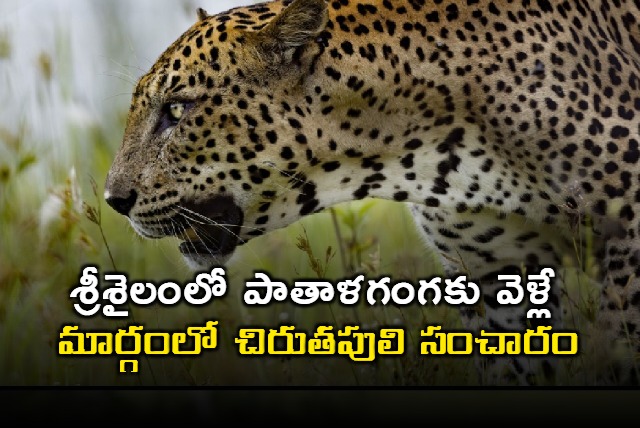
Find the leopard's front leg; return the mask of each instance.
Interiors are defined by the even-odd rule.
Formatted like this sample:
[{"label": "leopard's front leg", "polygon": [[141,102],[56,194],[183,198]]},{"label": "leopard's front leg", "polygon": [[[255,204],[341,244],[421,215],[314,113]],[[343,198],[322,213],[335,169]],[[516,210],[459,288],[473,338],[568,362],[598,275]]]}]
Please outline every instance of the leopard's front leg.
[{"label": "leopard's front leg", "polygon": [[[600,383],[618,385],[627,384],[636,385],[640,384],[640,365],[638,359],[640,352],[640,221],[614,222],[616,227],[612,230],[610,221],[600,222],[610,225],[603,232],[609,234],[606,244],[606,254],[602,264],[605,274],[597,326],[604,336],[597,349],[608,350],[599,371],[604,374],[600,376]],[[640,214],[640,204],[634,211]]]},{"label": "leopard's front leg", "polygon": [[[475,213],[471,211],[460,213],[440,208],[435,210],[419,205],[410,205],[413,216],[427,244],[440,254],[447,277],[464,274],[481,286],[483,298],[481,307],[461,308],[462,323],[466,328],[477,334],[481,330],[496,332],[524,332],[539,325],[551,326],[555,329],[562,328],[561,291],[561,276],[558,272],[552,283],[547,304],[535,307],[548,309],[552,315],[550,319],[528,319],[526,315],[528,310],[527,299],[521,305],[507,306],[499,304],[496,297],[498,290],[505,288],[505,283],[497,280],[500,275],[538,274],[544,267],[550,267],[557,271],[561,267],[563,255],[571,251],[567,242],[551,228],[532,224],[520,215],[506,215],[487,209]],[[512,384],[527,385],[553,382],[558,359],[545,356],[477,356],[476,361],[481,383],[493,385],[507,385]]]}]

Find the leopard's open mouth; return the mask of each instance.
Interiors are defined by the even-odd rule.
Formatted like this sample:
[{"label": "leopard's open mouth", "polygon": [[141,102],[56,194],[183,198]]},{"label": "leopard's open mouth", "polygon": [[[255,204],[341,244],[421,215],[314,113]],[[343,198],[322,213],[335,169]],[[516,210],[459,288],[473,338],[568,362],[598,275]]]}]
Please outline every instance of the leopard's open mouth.
[{"label": "leopard's open mouth", "polygon": [[243,212],[233,201],[230,197],[221,196],[201,202],[188,202],[181,204],[179,209],[183,230],[175,236],[184,240],[179,246],[180,251],[187,260],[200,267],[209,267],[214,263],[219,263],[229,257],[238,245],[242,243],[239,234],[243,219]]}]

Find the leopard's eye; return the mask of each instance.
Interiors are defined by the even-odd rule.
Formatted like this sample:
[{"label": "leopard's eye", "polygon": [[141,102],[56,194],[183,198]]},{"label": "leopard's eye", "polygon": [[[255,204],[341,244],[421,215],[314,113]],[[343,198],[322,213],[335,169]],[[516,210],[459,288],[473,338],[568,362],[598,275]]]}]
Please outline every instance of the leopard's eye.
[{"label": "leopard's eye", "polygon": [[182,119],[194,105],[194,102],[186,101],[175,101],[171,102],[168,102],[162,105],[155,131],[157,133],[163,133],[165,130],[175,128]]},{"label": "leopard's eye", "polygon": [[166,110],[169,117],[172,122],[177,123],[181,119],[184,114],[185,110],[185,103],[171,103],[166,105]]}]

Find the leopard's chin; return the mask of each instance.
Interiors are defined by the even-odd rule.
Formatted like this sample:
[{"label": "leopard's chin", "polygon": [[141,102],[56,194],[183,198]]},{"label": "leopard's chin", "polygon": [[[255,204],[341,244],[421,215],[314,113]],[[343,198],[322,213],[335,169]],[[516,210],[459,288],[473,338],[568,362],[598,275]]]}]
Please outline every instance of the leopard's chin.
[{"label": "leopard's chin", "polygon": [[215,266],[224,266],[232,256],[233,252],[226,254],[217,254],[217,255],[197,253],[183,252],[182,248],[184,243],[180,245],[180,250],[187,265],[191,270],[200,271],[208,270]]},{"label": "leopard's chin", "polygon": [[179,249],[187,264],[193,269],[205,269],[226,264],[233,254],[237,246],[243,243],[240,237],[240,231],[243,221],[243,212],[233,201],[231,197],[220,196],[200,202],[188,202],[181,204],[181,213],[184,229],[176,236],[184,240],[179,244]]}]

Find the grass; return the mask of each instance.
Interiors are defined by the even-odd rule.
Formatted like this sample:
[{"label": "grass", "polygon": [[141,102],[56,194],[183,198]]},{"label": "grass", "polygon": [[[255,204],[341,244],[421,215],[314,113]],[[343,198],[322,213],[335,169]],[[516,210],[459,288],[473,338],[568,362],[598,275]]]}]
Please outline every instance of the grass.
[{"label": "grass", "polygon": [[[412,221],[403,204],[372,200],[342,204],[250,242],[240,249],[227,268],[229,290],[226,297],[203,307],[132,307],[129,323],[142,323],[149,329],[177,330],[212,319],[219,320],[219,348],[191,358],[140,358],[141,368],[139,375],[118,374],[116,358],[81,358],[56,356],[57,338],[63,324],[78,323],[82,330],[95,329],[114,331],[125,323],[102,318],[80,319],[73,311],[68,291],[77,284],[81,268],[88,264],[98,265],[102,273],[115,270],[128,273],[129,280],[146,279],[158,284],[168,279],[184,283],[194,276],[183,264],[175,240],[143,241],[134,234],[124,219],[106,207],[100,196],[110,156],[101,132],[95,132],[93,162],[50,188],[43,201],[21,193],[27,172],[39,164],[56,169],[24,148],[18,136],[3,136],[4,144],[14,147],[14,156],[4,164],[0,208],[2,222],[0,270],[0,347],[12,351],[0,353],[0,384],[9,385],[343,385],[473,385],[478,383],[471,358],[418,357],[419,333],[426,323],[439,323],[446,329],[461,328],[457,310],[445,306],[371,307],[360,304],[353,308],[334,303],[300,307],[285,302],[262,307],[246,307],[242,302],[243,285],[258,269],[290,284],[301,278],[326,278],[335,281],[364,273],[368,279],[385,275],[413,282],[441,273],[440,266],[414,235]],[[374,363],[351,363],[347,358],[273,357],[250,358],[238,355],[234,339],[240,326],[274,327],[288,322],[309,333],[319,324],[341,325],[356,323],[366,329],[387,325],[401,325],[407,330],[408,349],[402,357],[380,358]],[[595,295],[583,276],[570,271],[565,297],[569,327],[587,328],[594,322]],[[566,361],[566,381],[570,383],[588,383],[588,355]],[[380,224],[386,224],[393,218],[393,229],[381,232]]]},{"label": "grass", "polygon": [[[341,251],[353,268],[358,260],[372,268],[386,262],[397,271],[420,272],[423,268],[421,260],[403,252],[389,253],[388,244],[371,234],[372,226],[392,209],[406,228],[410,225],[402,208],[394,204],[384,209],[370,202],[339,207],[263,238],[259,238],[242,248],[228,270],[230,290],[226,299],[198,309],[186,306],[174,308],[133,308],[131,320],[156,329],[178,329],[210,319],[220,320],[221,344],[218,350],[198,358],[152,359],[145,360],[140,376],[117,375],[115,359],[63,358],[56,355],[57,336],[63,324],[79,322],[82,329],[95,328],[114,330],[123,322],[102,319],[80,320],[73,311],[68,295],[84,265],[95,264],[104,272],[116,270],[128,273],[130,279],[147,279],[156,283],[169,279],[184,283],[193,276],[183,264],[175,242],[143,241],[135,236],[124,219],[109,210],[103,210],[102,192],[94,177],[104,177],[108,165],[100,141],[94,141],[96,165],[87,167],[87,171],[77,172],[51,188],[43,199],[25,195],[23,183],[30,169],[47,160],[36,159],[23,145],[19,137],[4,135],[3,144],[13,147],[13,156],[1,166],[3,174],[0,208],[2,222],[0,271],[0,346],[11,351],[0,353],[0,383],[7,385],[112,385],[233,384],[263,382],[269,384],[321,382],[329,371],[332,375],[323,380],[330,384],[354,381],[352,370],[345,361],[331,362],[349,375],[344,377],[339,370],[327,369],[324,362],[315,363],[313,368],[301,360],[284,362],[276,359],[248,360],[238,356],[233,345],[233,338],[238,327],[246,323],[274,326],[285,320],[305,329],[326,320],[326,308],[319,307],[309,311],[283,304],[249,310],[240,303],[244,280],[251,278],[254,270],[262,270],[286,281],[301,277],[339,277],[344,273],[336,257],[320,259],[317,264],[309,263],[314,254],[336,254],[325,249],[337,247],[331,215],[347,219],[345,249]],[[352,311],[336,309],[338,322],[351,322]],[[365,310],[359,318],[374,320]]]}]

